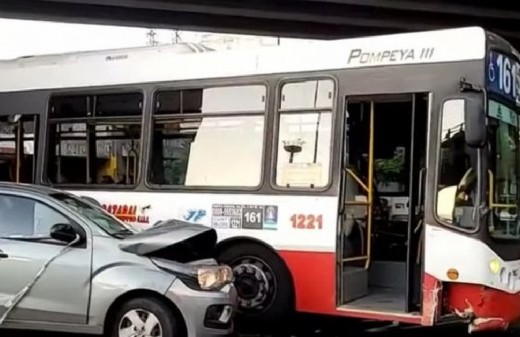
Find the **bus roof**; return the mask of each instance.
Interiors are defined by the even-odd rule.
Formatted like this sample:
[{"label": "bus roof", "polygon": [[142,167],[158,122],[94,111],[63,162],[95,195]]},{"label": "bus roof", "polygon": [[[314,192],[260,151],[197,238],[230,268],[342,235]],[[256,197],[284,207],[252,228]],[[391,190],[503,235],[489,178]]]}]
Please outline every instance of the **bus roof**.
[{"label": "bus roof", "polygon": [[36,90],[41,89],[72,88],[198,79],[236,77],[241,76],[279,73],[306,72],[376,66],[448,62],[484,59],[487,37],[484,29],[477,27],[463,28],[327,41],[320,41],[298,46],[286,46],[264,47],[252,50],[236,50],[216,51],[200,48],[192,48],[191,52],[183,51],[176,45],[40,56],[27,57],[0,62],[0,92]]}]

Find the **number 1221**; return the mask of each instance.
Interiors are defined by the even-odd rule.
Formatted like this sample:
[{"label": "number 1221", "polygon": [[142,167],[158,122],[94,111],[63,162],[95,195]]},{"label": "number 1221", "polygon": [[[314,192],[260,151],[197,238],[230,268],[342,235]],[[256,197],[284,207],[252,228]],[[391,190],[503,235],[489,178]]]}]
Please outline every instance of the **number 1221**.
[{"label": "number 1221", "polygon": [[293,214],[290,219],[292,224],[292,227],[298,229],[322,229],[323,227],[323,216],[321,215],[315,215]]}]

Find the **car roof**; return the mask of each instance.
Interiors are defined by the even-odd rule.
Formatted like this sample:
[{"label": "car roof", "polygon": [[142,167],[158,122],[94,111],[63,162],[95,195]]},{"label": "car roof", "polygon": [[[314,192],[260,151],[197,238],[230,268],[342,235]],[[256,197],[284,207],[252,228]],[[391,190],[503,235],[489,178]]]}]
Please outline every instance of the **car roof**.
[{"label": "car roof", "polygon": [[35,194],[44,195],[46,196],[57,193],[65,193],[63,192],[46,186],[29,184],[20,183],[4,182],[0,182],[0,191],[4,190],[12,191],[16,191]]}]

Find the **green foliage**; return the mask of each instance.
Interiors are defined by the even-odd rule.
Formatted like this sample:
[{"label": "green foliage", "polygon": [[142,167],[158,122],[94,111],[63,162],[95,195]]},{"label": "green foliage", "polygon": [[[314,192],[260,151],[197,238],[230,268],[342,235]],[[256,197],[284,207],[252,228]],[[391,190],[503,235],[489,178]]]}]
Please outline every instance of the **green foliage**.
[{"label": "green foliage", "polygon": [[404,156],[399,155],[389,159],[376,159],[374,163],[375,167],[375,171],[381,179],[377,179],[387,182],[397,182],[401,180],[403,172],[405,162],[404,160]]}]

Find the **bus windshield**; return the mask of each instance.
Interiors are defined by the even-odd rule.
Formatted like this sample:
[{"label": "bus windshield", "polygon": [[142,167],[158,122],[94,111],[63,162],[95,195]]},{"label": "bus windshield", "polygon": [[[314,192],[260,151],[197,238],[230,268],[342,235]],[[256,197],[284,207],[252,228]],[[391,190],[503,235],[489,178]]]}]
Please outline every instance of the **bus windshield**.
[{"label": "bus windshield", "polygon": [[494,100],[490,100],[488,106],[488,114],[489,118],[488,127],[488,145],[490,153],[488,166],[489,172],[489,205],[492,212],[489,224],[489,231],[491,236],[498,239],[520,239],[520,219],[517,215],[517,210],[519,198],[518,182],[519,178],[519,131],[518,116],[513,107],[509,107]]}]

